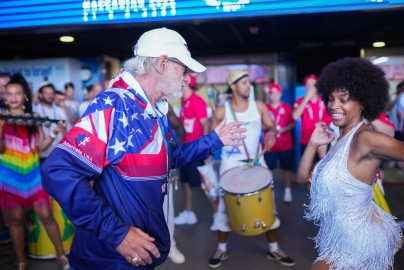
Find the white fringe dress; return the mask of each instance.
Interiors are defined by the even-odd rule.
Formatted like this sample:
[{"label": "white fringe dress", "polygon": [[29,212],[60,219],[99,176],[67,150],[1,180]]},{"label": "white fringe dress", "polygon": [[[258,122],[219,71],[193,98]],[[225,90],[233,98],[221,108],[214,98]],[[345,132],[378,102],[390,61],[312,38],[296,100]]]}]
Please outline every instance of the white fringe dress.
[{"label": "white fringe dress", "polygon": [[356,131],[363,123],[361,122],[334,146],[325,157],[314,169],[311,179],[311,203],[306,207],[305,219],[314,221],[319,227],[319,231],[316,237],[314,238],[319,255],[316,261],[326,261],[332,270],[379,270],[392,269],[393,265],[394,250],[401,236],[401,231],[393,216],[385,212],[372,201],[373,194],[371,186],[356,179],[348,170],[348,158],[351,141]]}]

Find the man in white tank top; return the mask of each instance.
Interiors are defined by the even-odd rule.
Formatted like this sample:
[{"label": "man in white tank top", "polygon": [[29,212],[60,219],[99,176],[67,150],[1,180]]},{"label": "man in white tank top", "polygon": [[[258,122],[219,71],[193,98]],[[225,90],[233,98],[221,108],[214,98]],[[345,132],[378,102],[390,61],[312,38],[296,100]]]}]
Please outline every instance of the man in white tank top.
[{"label": "man in white tank top", "polygon": [[[231,99],[226,102],[224,106],[217,109],[213,118],[212,129],[225,118],[228,122],[239,121],[244,122],[243,127],[247,128],[247,137],[244,141],[244,146],[234,147],[230,146],[222,148],[220,171],[220,176],[226,171],[241,166],[245,166],[257,158],[260,166],[267,167],[263,158],[260,140],[262,129],[269,130],[275,127],[268,110],[263,102],[249,99],[251,82],[245,70],[232,70],[227,77],[227,82],[229,86],[229,93],[231,93]],[[227,257],[227,244],[230,230],[231,231],[223,197],[220,197],[218,213],[214,217],[214,225],[218,230],[218,246],[217,250],[209,261],[208,266],[212,268],[218,268]],[[268,247],[267,258],[276,261],[282,265],[291,267],[295,265],[294,260],[287,256],[279,247],[277,241],[277,228],[280,224],[279,219],[277,218],[269,231],[266,232]],[[274,136],[265,136],[265,145],[273,146],[275,142]]]}]

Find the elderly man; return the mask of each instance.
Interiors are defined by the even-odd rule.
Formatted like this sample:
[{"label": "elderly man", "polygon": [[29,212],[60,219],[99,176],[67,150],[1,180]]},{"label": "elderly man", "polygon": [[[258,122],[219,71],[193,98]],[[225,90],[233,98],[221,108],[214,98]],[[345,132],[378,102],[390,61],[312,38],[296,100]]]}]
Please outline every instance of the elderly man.
[{"label": "elderly man", "polygon": [[[202,72],[206,68],[192,58],[185,41],[177,32],[164,28],[147,31],[139,39],[134,49],[134,57],[125,62],[124,69],[110,84],[110,88],[98,94],[90,104],[82,117],[60,142],[42,168],[44,188],[57,200],[68,216],[77,227],[69,258],[73,269],[102,269],[106,270],[131,269],[152,269],[165,261],[170,247],[170,238],[162,207],[164,197],[170,177],[170,169],[192,162],[205,159],[214,151],[224,145],[241,145],[240,140],[245,139],[245,129],[239,127],[243,122],[229,123],[221,122],[214,131],[193,142],[182,144],[173,142],[166,115],[167,105],[166,98],[181,96],[181,91],[187,71]],[[93,189],[87,182],[94,179]]]}]

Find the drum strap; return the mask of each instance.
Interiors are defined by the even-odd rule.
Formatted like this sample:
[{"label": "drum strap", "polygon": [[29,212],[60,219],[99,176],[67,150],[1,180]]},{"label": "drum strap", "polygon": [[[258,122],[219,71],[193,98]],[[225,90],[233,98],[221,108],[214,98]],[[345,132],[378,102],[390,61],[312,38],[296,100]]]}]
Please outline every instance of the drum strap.
[{"label": "drum strap", "polygon": [[[247,160],[250,162],[252,161],[251,159],[248,151],[244,140],[241,142],[243,142],[243,146],[247,156]],[[233,117],[235,121],[238,121],[232,106],[231,101],[229,103],[229,107]],[[257,154],[258,154],[259,147],[259,143],[258,145]]]}]

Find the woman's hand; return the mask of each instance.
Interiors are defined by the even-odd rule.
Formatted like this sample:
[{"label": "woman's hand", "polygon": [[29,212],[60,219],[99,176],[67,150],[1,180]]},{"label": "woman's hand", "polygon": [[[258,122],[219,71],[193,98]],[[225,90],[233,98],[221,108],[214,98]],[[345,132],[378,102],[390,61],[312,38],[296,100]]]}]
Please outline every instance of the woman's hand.
[{"label": "woman's hand", "polygon": [[67,125],[66,121],[62,120],[60,120],[57,125],[57,126],[53,131],[53,132],[56,136],[58,133],[65,134],[66,132],[66,123]]},{"label": "woman's hand", "polygon": [[330,143],[334,140],[335,136],[334,132],[328,125],[323,122],[319,122],[316,126],[316,127],[312,134],[310,139],[310,143],[317,147],[322,145],[326,145]]}]

